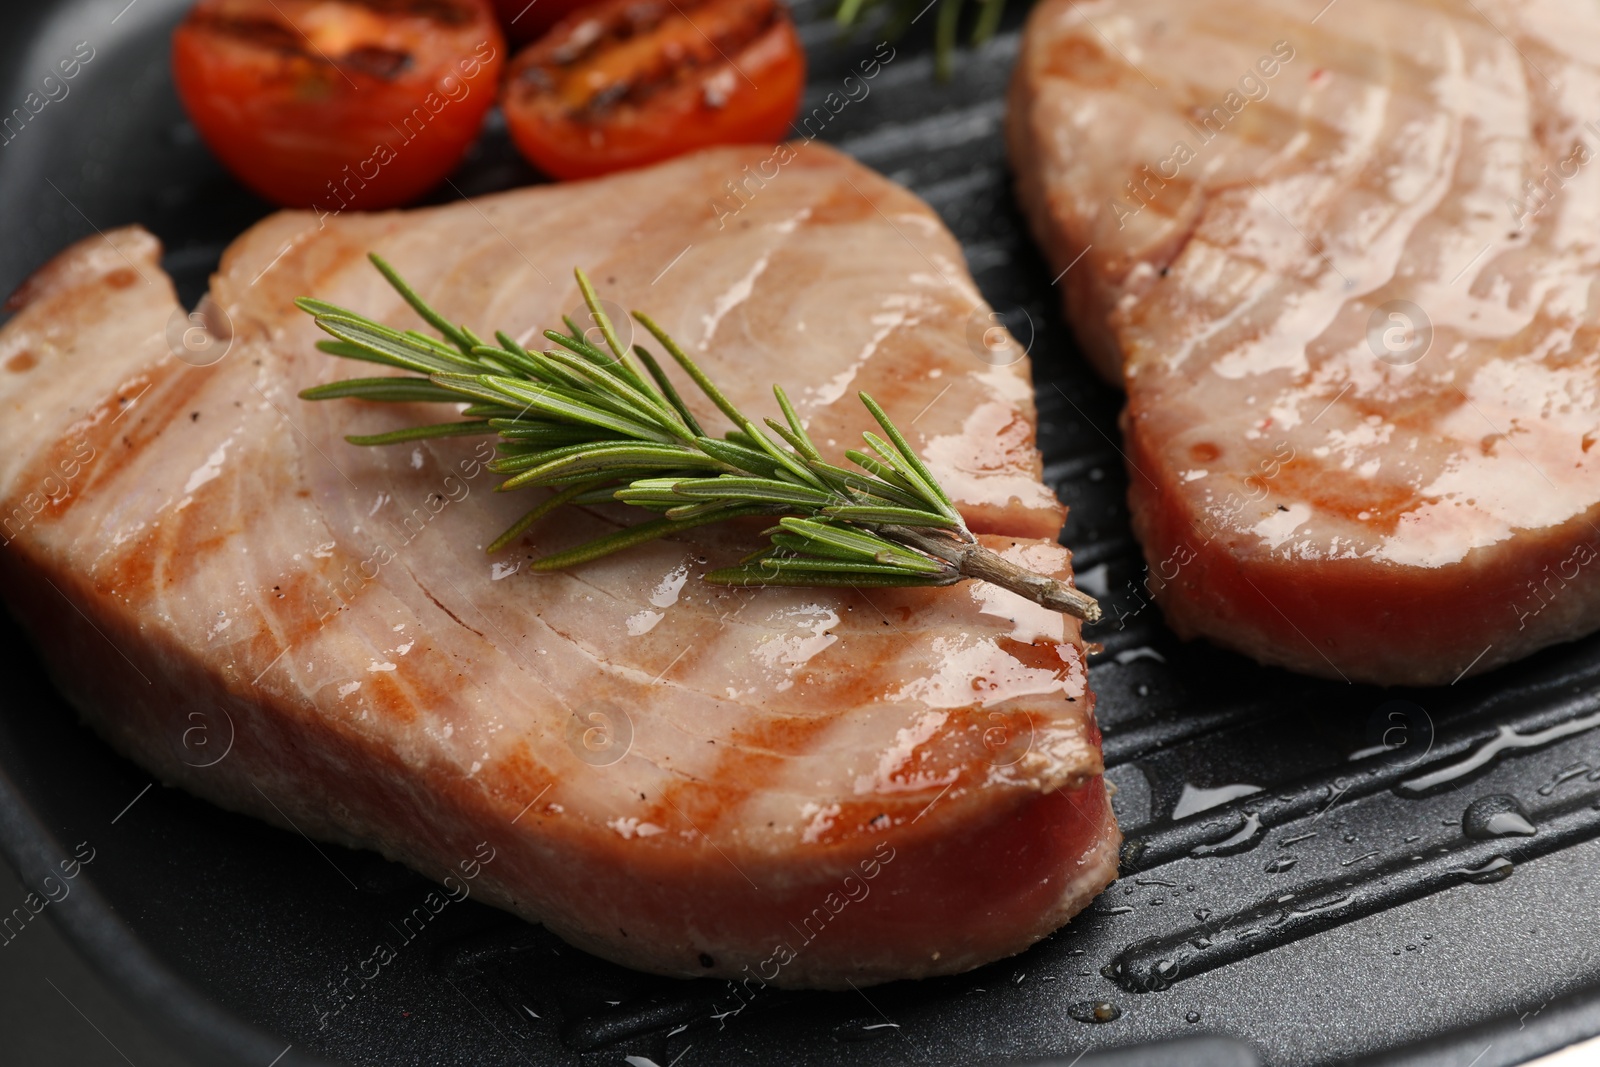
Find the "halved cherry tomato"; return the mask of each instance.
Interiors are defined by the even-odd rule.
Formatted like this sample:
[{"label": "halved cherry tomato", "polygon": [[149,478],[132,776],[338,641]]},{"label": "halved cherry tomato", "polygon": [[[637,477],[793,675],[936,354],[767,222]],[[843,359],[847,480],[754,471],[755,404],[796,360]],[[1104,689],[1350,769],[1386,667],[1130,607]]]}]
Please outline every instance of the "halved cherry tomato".
[{"label": "halved cherry tomato", "polygon": [[395,206],[423,193],[451,172],[473,141],[494,98],[507,47],[486,0],[201,0],[173,35],[173,73],[181,100],[211,150],[241,182],[274,202],[324,213]]},{"label": "halved cherry tomato", "polygon": [[501,99],[512,137],[521,152],[537,167],[556,178],[587,177],[651,163],[709,145],[776,142],[786,137],[805,81],[804,54],[787,10],[775,0],[603,0],[564,19],[549,34],[514,57]]},{"label": "halved cherry tomato", "polygon": [[594,4],[598,0],[495,0],[495,6],[503,29],[512,41],[520,44],[535,40],[573,11]]}]

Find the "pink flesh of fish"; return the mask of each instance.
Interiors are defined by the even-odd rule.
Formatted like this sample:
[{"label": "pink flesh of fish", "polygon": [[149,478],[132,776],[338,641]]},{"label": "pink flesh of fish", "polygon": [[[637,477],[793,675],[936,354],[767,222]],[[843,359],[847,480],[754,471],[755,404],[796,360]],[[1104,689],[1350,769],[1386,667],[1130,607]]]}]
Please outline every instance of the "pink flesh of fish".
[{"label": "pink flesh of fish", "polygon": [[[709,203],[773,150],[721,149],[612,179],[530,189],[429,210],[327,219],[279,213],[247,232],[227,251],[211,292],[232,322],[232,350],[203,369],[173,358],[165,335],[177,307],[150,235],[128,228],[70,247],[18,292],[20,311],[0,334],[4,596],[35,637],[63,692],[113,744],[175,786],[322,839],[376,849],[441,880],[487,854],[471,889],[599,955],[657,973],[828,988],[959,971],[1020,950],[1064,923],[1115,876],[1116,847],[1078,624],[987,586],[877,591],[716,589],[699,576],[751,550],[762,524],[708,529],[556,574],[529,573],[527,560],[615,527],[624,510],[568,510],[493,559],[482,547],[539,496],[492,493],[488,438],[359,449],[342,438],[449,417],[441,406],[299,401],[300,388],[373,370],[313,351],[319,332],[290,300],[310,293],[406,328],[420,325],[363,257],[377,250],[452,320],[529,339],[581,304],[569,268],[581,264],[609,299],[651,311],[751,414],[778,414],[769,386],[785,383],[820,445],[840,455],[870,423],[854,392],[870,390],[910,434],[988,545],[1065,578],[1070,555],[1055,543],[1065,512],[1040,479],[1027,364],[990,368],[969,350],[967,320],[986,313],[953,239],[920,200],[838,154],[810,146],[720,228]],[[192,745],[196,711],[209,726],[210,750]]]},{"label": "pink flesh of fish", "polygon": [[1008,135],[1022,196],[1090,359],[1129,393],[1123,424],[1134,522],[1150,568],[1148,582],[1174,628],[1272,663],[1323,676],[1389,684],[1446,684],[1600,627],[1600,332],[1593,293],[1600,267],[1594,233],[1600,205],[1600,129],[1588,123],[1600,91],[1600,9],[1590,4],[1340,0],[1335,4],[1197,2],[1046,0],[1032,11],[1014,82]]}]

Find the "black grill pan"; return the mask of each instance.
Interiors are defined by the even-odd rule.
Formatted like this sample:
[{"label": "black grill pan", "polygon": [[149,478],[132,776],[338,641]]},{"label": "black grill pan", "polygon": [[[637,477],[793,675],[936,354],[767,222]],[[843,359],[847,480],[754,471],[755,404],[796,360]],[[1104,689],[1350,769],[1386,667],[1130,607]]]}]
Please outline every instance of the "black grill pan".
[{"label": "black grill pan", "polygon": [[[329,993],[428,892],[425,880],[377,857],[308,842],[160,787],[75,722],[11,624],[0,624],[0,844],[31,886],[84,840],[96,850],[71,897],[48,911],[84,953],[203,1060],[234,1064],[543,1064],[773,1065],[1008,1064],[1045,1060],[1111,1064],[1511,1064],[1600,1032],[1600,638],[1560,647],[1486,677],[1435,690],[1389,691],[1305,679],[1173,638],[1140,594],[1143,565],[1128,526],[1115,394],[1080,360],[1013,201],[1000,132],[1021,12],[1013,9],[997,39],[960,57],[950,83],[933,79],[928,17],[903,38],[864,98],[843,79],[882,39],[870,26],[841,37],[822,4],[807,0],[797,9],[812,61],[808,109],[849,87],[854,98],[814,130],[927,198],[963,242],[978,285],[1033,354],[1048,476],[1073,511],[1066,533],[1083,582],[1112,608],[1092,666],[1117,809],[1129,839],[1121,879],[1069,927],[1022,956],[958,977],[839,995],[765,992],[740,1010],[726,985],[645,977],[574,951],[541,929],[470,901],[450,908],[336,1016]],[[167,37],[184,5],[178,0],[81,0],[13,12],[0,46],[0,112],[17,105],[79,40],[95,50],[66,98],[50,103],[0,149],[0,288],[8,290],[64,244],[102,229],[139,221],[161,236],[184,300],[196,301],[223,246],[270,207],[242,191],[210,159],[178,108],[167,70]],[[496,125],[454,182],[469,196],[533,180]],[[1512,797],[1537,833],[1483,838],[1465,834],[1508,805]]]}]

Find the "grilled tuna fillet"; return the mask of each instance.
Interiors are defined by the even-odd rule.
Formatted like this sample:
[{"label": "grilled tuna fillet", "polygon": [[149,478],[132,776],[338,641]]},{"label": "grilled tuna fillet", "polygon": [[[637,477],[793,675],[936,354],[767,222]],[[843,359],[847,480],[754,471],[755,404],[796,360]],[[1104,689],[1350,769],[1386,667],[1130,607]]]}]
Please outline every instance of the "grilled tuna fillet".
[{"label": "grilled tuna fillet", "polygon": [[367,370],[312,350],[319,333],[290,300],[310,293],[406,327],[421,326],[363,257],[379,251],[451,319],[531,339],[581,304],[569,267],[581,264],[609,298],[650,310],[751,413],[777,415],[769,385],[786,382],[818,442],[842,451],[868,426],[854,390],[871,390],[909,432],[987,544],[1064,577],[1070,556],[1055,543],[1065,511],[1041,482],[1026,365],[990,367],[967,347],[967,320],[987,312],[966,274],[958,246],[921,201],[835,152],[797,148],[775,179],[736,202],[725,185],[761,168],[773,150],[724,149],[607,180],[530,189],[422,211],[336,218],[280,213],[247,232],[227,251],[211,292],[232,323],[232,350],[203,369],[173,357],[165,334],[178,308],[149,234],[123,229],[69,248],[20,291],[21,310],[0,334],[4,592],[70,699],[108,740],[171,784],[315,837],[378,850],[438,879],[472,873],[471,891],[609,959],[657,973],[827,988],[958,971],[1019,951],[1061,925],[1114,877],[1116,847],[1078,624],[987,586],[861,592],[717,589],[698,577],[749,552],[761,527],[710,528],[558,574],[532,574],[524,561],[614,528],[625,511],[568,511],[491,560],[482,547],[539,496],[492,493],[488,438],[358,449],[342,438],[440,419],[440,406],[298,401],[298,389]]},{"label": "grilled tuna fillet", "polygon": [[1148,583],[1180,635],[1203,636],[1264,661],[1323,676],[1397,684],[1446,683],[1600,628],[1600,335],[1595,300],[1600,131],[1586,120],[1600,80],[1600,9],[1590,4],[1341,0],[1336,4],[1170,0],[1045,0],[1032,11],[1014,83],[1008,133],[1022,199],[1061,284],[1068,312],[1094,365],[1128,390],[1123,422],[1134,523],[1149,565]]}]

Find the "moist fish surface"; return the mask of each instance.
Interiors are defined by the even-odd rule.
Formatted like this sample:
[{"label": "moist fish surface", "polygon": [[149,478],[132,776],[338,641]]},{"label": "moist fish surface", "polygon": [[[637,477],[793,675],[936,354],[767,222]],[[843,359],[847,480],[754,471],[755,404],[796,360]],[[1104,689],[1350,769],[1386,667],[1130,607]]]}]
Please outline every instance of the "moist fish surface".
[{"label": "moist fish surface", "polygon": [[[488,437],[359,449],[342,438],[448,418],[441,406],[298,401],[301,388],[371,371],[313,350],[319,331],[290,301],[311,294],[406,329],[423,326],[364,258],[379,252],[449,319],[530,342],[582,304],[570,271],[580,265],[607,299],[651,312],[753,416],[778,415],[770,386],[784,383],[819,446],[841,456],[870,424],[854,393],[871,391],[907,432],[986,545],[1038,570],[1069,578],[1070,554],[1055,542],[1066,512],[1041,480],[1027,363],[996,367],[970,350],[967,325],[987,315],[952,236],[915,196],[833,151],[812,146],[713,150],[644,171],[384,215],[274,214],[226,251],[209,295],[219,312],[185,320],[149,233],[123,228],[68,248],[19,290],[0,340],[4,598],[35,640],[61,691],[112,744],[172,785],[317,838],[378,850],[437,879],[472,873],[472,892],[609,959],[656,973],[827,988],[955,972],[1019,951],[1062,925],[1114,877],[1119,837],[1110,811],[1078,623],[987,585],[885,590],[721,589],[699,579],[757,546],[762,523],[709,527],[558,573],[531,573],[527,561],[638,520],[624,508],[566,509],[493,558],[483,548],[543,492],[494,493]],[[690,401],[707,427],[722,425],[714,407]]]},{"label": "moist fish surface", "polygon": [[1174,628],[1278,665],[1332,678],[1404,685],[1450,683],[1600,627],[1600,319],[1597,310],[1600,129],[1590,121],[1600,87],[1600,7],[1561,0],[1301,3],[1218,0],[1045,0],[1032,10],[1013,82],[1007,134],[1020,194],[1089,359],[1128,392],[1123,425],[1133,519],[1149,568],[1146,581]]}]

